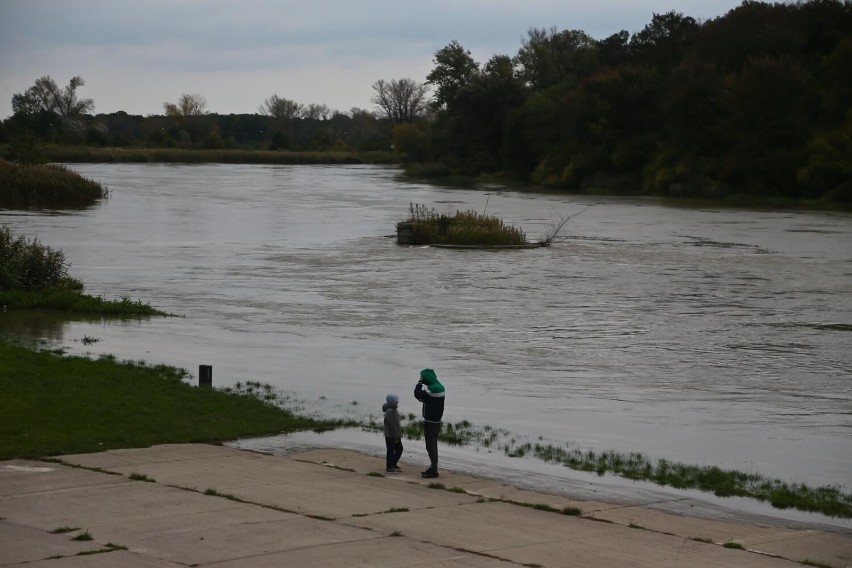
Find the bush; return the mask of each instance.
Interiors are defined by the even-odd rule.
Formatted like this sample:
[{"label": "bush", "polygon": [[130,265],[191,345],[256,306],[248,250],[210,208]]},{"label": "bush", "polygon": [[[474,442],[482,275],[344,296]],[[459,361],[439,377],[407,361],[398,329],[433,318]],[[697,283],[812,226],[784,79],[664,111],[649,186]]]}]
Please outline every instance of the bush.
[{"label": "bush", "polygon": [[67,268],[63,252],[43,245],[36,239],[30,241],[23,237],[15,238],[8,228],[1,228],[0,233],[0,291],[17,290],[72,289],[83,289],[80,282],[68,277]]}]

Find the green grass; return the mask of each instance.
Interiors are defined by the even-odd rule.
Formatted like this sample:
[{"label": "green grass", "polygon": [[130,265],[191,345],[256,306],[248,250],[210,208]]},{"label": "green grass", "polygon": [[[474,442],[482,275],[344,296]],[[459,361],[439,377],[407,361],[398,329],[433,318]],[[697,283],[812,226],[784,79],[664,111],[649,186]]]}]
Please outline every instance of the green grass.
[{"label": "green grass", "polygon": [[144,474],[132,473],[127,477],[131,480],[148,482],[153,483],[156,481]]},{"label": "green grass", "polygon": [[52,534],[63,534],[80,530],[80,527],[72,527],[65,525],[66,526],[59,527],[49,532]]},{"label": "green grass", "polygon": [[83,208],[93,205],[99,200],[107,197],[108,191],[103,185],[83,177],[59,165],[23,164],[12,163],[0,158],[0,207],[9,209],[20,208]]},{"label": "green grass", "polygon": [[94,540],[94,539],[88,531],[85,531],[81,533],[72,538],[71,540],[76,541],[89,541]]},{"label": "green grass", "polygon": [[116,448],[143,447],[164,443],[215,442],[308,429],[320,430],[332,428],[336,423],[302,418],[253,396],[228,393],[213,389],[200,389],[183,382],[187,372],[177,368],[118,361],[110,357],[95,360],[36,351],[4,342],[0,342],[0,442],[0,459],[29,458],[93,452]]},{"label": "green grass", "polygon": [[57,290],[26,290],[0,291],[0,305],[4,305],[10,310],[24,310],[45,309],[58,310],[83,314],[93,314],[118,317],[127,316],[133,317],[142,316],[170,316],[174,315],[157,309],[138,300],[132,300],[126,297],[114,300],[110,300],[81,293],[79,290],[65,289]]}]

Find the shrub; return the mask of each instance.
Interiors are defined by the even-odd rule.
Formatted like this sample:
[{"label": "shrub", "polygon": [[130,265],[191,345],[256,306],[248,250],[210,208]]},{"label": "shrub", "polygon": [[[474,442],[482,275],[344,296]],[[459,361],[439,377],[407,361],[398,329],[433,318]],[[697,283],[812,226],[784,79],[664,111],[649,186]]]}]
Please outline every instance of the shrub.
[{"label": "shrub", "polygon": [[37,239],[30,241],[24,237],[15,238],[8,228],[1,228],[0,233],[0,291],[15,290],[82,289],[82,284],[78,281],[68,277],[64,253],[41,244]]}]

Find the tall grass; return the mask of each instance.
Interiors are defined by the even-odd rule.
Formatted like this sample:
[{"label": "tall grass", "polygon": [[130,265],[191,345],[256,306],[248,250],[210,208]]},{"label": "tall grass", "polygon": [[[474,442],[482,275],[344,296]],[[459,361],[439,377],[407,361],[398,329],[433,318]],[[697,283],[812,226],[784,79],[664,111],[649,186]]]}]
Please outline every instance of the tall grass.
[{"label": "tall grass", "polygon": [[432,244],[441,244],[479,246],[502,246],[527,244],[526,236],[522,230],[511,225],[507,225],[499,218],[478,213],[474,211],[458,211],[452,216],[437,213],[434,209],[430,209],[423,205],[411,203],[409,209],[409,218],[404,222],[409,223],[413,232],[411,244],[417,245]]},{"label": "tall grass", "polygon": [[226,149],[149,148],[98,148],[79,146],[46,146],[40,152],[48,159],[55,162],[132,163],[223,163],[246,164],[319,164],[345,165],[350,164],[384,164],[393,163],[393,154],[389,152],[344,152],[340,151],[314,152]]},{"label": "tall grass", "polygon": [[58,165],[28,164],[17,164],[0,158],[0,208],[80,208],[90,206],[108,195],[108,191],[103,185],[83,177],[76,173]]}]

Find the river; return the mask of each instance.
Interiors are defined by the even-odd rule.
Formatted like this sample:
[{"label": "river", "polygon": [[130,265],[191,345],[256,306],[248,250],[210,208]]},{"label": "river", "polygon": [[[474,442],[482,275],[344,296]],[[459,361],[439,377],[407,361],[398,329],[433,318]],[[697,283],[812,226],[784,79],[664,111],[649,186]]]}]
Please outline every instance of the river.
[{"label": "river", "polygon": [[[374,166],[75,164],[71,168],[110,187],[110,196],[99,205],[80,211],[0,211],[0,225],[65,252],[73,276],[84,281],[90,294],[138,299],[181,317],[120,321],[80,321],[2,314],[0,328],[6,334],[40,337],[67,351],[177,365],[197,374],[199,364],[213,365],[213,382],[220,387],[251,379],[278,387],[306,410],[329,416],[378,417],[386,392],[401,393],[401,412],[419,412],[411,393],[420,368],[433,367],[448,390],[446,419],[503,428],[520,437],[599,450],[633,451],[692,464],[716,465],[809,484],[852,484],[852,214],[673,206],[657,200],[544,194],[499,188],[455,188],[401,180],[396,169]],[[496,216],[523,229],[532,241],[546,236],[561,219],[576,214],[549,248],[505,251],[457,250],[398,246],[393,238],[396,222],[407,217],[412,202],[446,213],[465,208]]]}]

